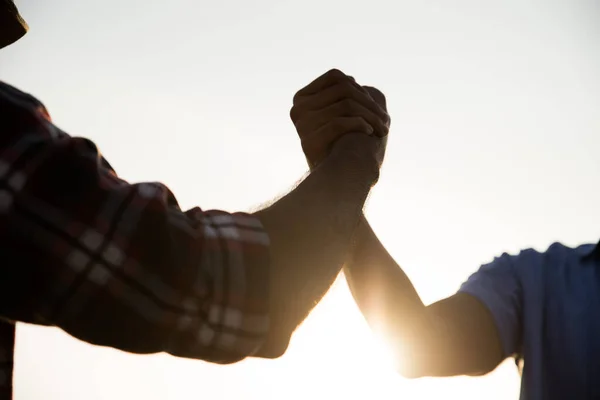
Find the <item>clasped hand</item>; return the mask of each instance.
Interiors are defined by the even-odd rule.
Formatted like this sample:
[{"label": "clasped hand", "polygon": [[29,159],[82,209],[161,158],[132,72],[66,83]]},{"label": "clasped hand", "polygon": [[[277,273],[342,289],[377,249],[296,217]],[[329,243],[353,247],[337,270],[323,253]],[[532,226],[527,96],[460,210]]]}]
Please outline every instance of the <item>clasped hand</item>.
[{"label": "clasped hand", "polygon": [[390,117],[387,112],[385,96],[377,88],[359,85],[351,76],[333,68],[297,92],[293,99],[293,105],[290,112],[290,116],[299,136],[304,154],[311,170],[327,157],[335,146],[343,146],[359,155],[373,158],[380,168],[383,161],[390,124]]}]

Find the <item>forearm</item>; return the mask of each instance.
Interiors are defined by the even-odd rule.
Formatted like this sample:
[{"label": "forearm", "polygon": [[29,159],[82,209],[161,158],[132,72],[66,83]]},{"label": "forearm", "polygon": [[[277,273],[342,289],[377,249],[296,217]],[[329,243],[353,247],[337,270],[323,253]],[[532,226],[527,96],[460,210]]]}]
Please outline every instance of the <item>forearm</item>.
[{"label": "forearm", "polygon": [[438,351],[445,346],[438,341],[440,328],[420,298],[410,280],[380,242],[363,215],[357,229],[356,242],[352,255],[345,265],[344,272],[354,298],[372,329],[383,336],[388,344],[399,372],[406,377],[415,377],[431,374],[432,368],[442,358]]},{"label": "forearm", "polygon": [[397,361],[399,371],[406,377],[473,375],[485,374],[494,369],[503,358],[493,320],[487,309],[474,297],[460,293],[427,306],[421,300],[410,280],[382,245],[363,216],[356,232],[356,245],[343,270],[355,300],[371,327],[386,338]]},{"label": "forearm", "polygon": [[[271,323],[270,336],[265,346],[256,356],[271,358],[279,356],[285,351],[291,334],[328,290],[340,271],[349,250],[353,234],[368,194],[378,175],[376,164],[363,156],[344,149],[342,142],[337,149],[292,192],[272,206],[257,213],[271,239]],[[370,145],[371,138],[365,136],[346,139],[351,140],[364,140],[364,145]]]},{"label": "forearm", "polygon": [[426,308],[408,277],[398,265],[378,239],[363,215],[356,231],[356,245],[344,268],[345,276],[355,300],[361,311],[371,326],[387,337],[402,338],[401,341],[406,341],[413,333],[424,329],[424,325],[428,322],[426,316]]}]

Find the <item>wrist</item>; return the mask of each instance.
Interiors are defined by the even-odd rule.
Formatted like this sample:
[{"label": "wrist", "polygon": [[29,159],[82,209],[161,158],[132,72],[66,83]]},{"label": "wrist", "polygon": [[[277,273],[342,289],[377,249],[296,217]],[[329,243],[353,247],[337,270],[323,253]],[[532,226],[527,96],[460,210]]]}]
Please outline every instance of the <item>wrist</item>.
[{"label": "wrist", "polygon": [[376,155],[377,139],[362,133],[350,133],[343,136],[335,142],[330,154],[324,162],[335,164],[340,167],[343,173],[355,175],[370,182],[373,186],[379,179],[380,165]]}]

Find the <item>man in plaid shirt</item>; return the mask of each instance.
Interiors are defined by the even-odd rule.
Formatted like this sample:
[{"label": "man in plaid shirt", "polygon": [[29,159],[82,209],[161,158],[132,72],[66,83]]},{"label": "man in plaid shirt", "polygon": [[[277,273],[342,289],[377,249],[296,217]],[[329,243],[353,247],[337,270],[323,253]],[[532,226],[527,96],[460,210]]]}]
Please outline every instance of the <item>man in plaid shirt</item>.
[{"label": "man in plaid shirt", "polygon": [[[383,96],[375,89],[365,89],[341,72],[332,69],[296,94],[291,115],[301,137],[304,150],[313,152],[320,165],[288,195],[255,214],[196,209],[182,211],[168,187],[156,182],[131,184],[119,178],[91,140],[68,135],[53,124],[44,106],[36,98],[0,81],[0,238],[3,266],[0,270],[0,400],[11,398],[12,363],[16,321],[57,327],[86,342],[142,354],[161,352],[223,364],[232,363],[248,357],[277,358],[285,352],[293,332],[329,288],[340,271],[370,188],[377,182],[390,122],[385,108],[374,101],[372,95]],[[0,47],[8,46],[26,33],[26,27],[11,0],[0,0]],[[326,151],[314,151],[338,138]]]}]

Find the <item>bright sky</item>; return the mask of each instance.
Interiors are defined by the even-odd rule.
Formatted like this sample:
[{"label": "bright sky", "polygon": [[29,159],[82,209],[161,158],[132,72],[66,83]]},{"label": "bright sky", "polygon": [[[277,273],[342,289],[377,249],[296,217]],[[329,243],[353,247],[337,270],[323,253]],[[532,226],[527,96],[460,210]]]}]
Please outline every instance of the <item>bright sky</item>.
[{"label": "bright sky", "polygon": [[[597,241],[600,236],[600,73],[600,5],[594,0],[573,0],[560,2],[456,0],[452,2],[391,0],[261,0],[253,1],[157,0],[53,1],[16,0],[32,30],[22,42],[0,52],[0,78],[37,96],[46,104],[58,125],[73,135],[92,137],[121,176],[131,181],[153,180],[167,183],[184,206],[248,211],[285,192],[307,169],[288,112],[294,92],[333,66],[353,75],[359,82],[379,87],[387,95],[393,128],[382,178],[369,201],[368,214],[377,233],[408,274],[427,303],[450,295],[468,275],[493,256],[529,247],[542,250],[555,240],[571,245]],[[486,377],[405,381],[390,369],[381,346],[369,332],[342,278],[295,336],[287,354],[277,361],[248,360],[229,367],[164,356],[138,356],[84,344],[55,329],[19,325],[16,367],[16,399],[76,400],[117,399],[368,399],[517,399],[519,378],[511,362]]]}]

